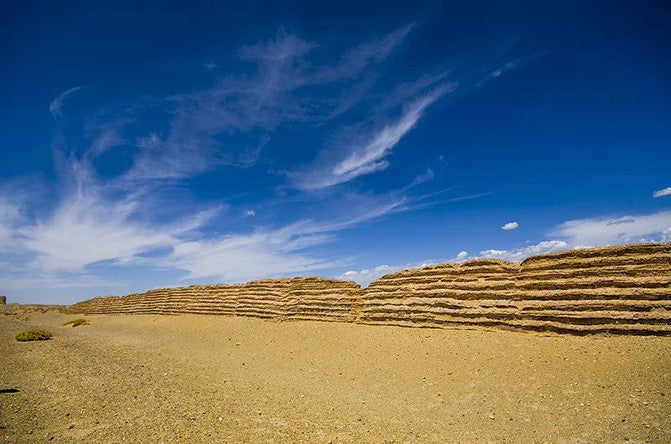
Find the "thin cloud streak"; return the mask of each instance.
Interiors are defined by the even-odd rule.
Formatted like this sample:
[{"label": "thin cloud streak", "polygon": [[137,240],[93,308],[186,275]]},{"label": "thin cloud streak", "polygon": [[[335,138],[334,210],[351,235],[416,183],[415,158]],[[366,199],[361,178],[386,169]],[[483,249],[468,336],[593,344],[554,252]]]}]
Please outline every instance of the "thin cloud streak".
[{"label": "thin cloud streak", "polygon": [[298,174],[297,187],[306,190],[312,190],[325,188],[353,180],[357,177],[386,169],[389,164],[385,157],[387,157],[404,136],[415,127],[427,107],[456,88],[452,83],[448,85],[440,85],[419,98],[407,104],[402,115],[396,122],[387,124],[381,128],[364,144],[347,148],[348,155],[334,164],[330,164],[314,167],[306,173]]},{"label": "thin cloud streak", "polygon": [[58,118],[63,116],[63,107],[66,99],[74,93],[82,89],[81,85],[69,89],[65,91],[60,94],[51,102],[49,106],[49,110],[54,117]]}]

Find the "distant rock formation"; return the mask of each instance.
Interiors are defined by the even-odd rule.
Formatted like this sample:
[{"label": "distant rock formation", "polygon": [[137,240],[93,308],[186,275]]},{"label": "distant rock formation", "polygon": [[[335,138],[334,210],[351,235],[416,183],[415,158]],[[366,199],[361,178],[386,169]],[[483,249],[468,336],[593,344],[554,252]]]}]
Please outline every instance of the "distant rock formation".
[{"label": "distant rock formation", "polygon": [[632,334],[671,334],[671,243],[584,249],[531,257],[519,264],[493,259],[478,259],[459,264],[445,264],[403,271],[382,277],[363,289],[351,282],[320,278],[269,279],[238,285],[216,285],[154,290],[122,297],[96,298],[70,306],[70,312],[93,313],[142,313],[161,314],[194,313],[251,316],[281,320],[303,319],[391,325],[436,327],[457,326],[490,326],[581,334],[601,332]]},{"label": "distant rock formation", "polygon": [[6,296],[0,295],[0,305],[6,305]]}]

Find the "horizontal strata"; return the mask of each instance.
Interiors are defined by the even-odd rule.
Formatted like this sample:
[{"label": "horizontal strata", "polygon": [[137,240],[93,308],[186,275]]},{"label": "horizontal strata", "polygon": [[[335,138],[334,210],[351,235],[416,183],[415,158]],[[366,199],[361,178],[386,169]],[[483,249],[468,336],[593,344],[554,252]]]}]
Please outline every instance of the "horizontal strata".
[{"label": "horizontal strata", "polygon": [[484,326],[562,332],[578,334],[608,332],[613,333],[671,335],[671,243],[631,245],[569,251],[532,257],[518,264],[495,259],[478,259],[459,264],[443,264],[402,271],[384,276],[363,289],[353,282],[313,277],[286,279],[266,279],[238,285],[220,284],[158,289],[122,297],[103,297],[80,302],[70,307],[71,312],[110,314],[123,313],[152,314],[176,314],[185,313],[248,316],[279,320],[314,320],[425,327]]}]

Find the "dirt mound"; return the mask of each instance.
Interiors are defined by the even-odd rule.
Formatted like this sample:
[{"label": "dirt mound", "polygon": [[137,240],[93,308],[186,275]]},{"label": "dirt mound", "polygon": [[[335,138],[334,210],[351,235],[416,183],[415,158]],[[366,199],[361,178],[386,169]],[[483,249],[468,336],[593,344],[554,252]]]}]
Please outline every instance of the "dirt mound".
[{"label": "dirt mound", "polygon": [[217,285],[162,289],[120,297],[96,298],[72,305],[69,311],[79,313],[128,313],[163,314],[194,313],[251,316],[281,320],[304,319],[412,326],[478,325],[578,333],[671,334],[671,243],[634,245],[577,250],[532,257],[518,264],[494,259],[478,259],[459,264],[445,264],[403,271],[382,277],[364,289],[351,282],[320,278],[267,279],[239,285]]}]

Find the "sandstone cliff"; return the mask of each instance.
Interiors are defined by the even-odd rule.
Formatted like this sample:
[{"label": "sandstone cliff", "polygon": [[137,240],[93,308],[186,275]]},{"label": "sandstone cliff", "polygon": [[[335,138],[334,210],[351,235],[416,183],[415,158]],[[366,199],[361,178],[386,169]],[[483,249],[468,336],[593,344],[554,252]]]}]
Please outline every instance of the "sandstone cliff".
[{"label": "sandstone cliff", "polygon": [[86,313],[144,313],[161,314],[194,313],[252,316],[282,320],[303,319],[357,322],[362,323],[437,327],[455,325],[492,326],[576,333],[607,332],[633,334],[671,334],[671,244],[644,244],[570,251],[528,258],[520,264],[490,259],[473,260],[460,264],[444,264],[399,272],[382,277],[363,290],[354,283],[320,278],[304,278],[264,280],[238,285],[215,285],[153,290],[120,298],[113,297],[97,298],[72,305],[70,311]]}]

